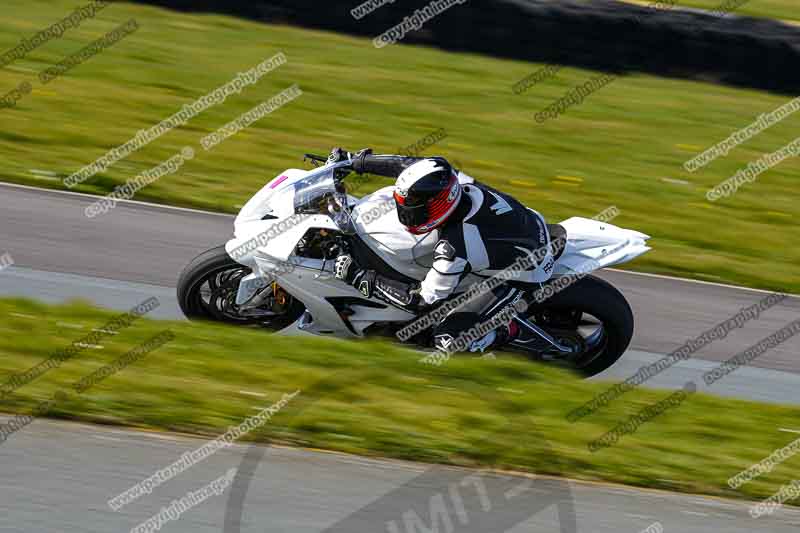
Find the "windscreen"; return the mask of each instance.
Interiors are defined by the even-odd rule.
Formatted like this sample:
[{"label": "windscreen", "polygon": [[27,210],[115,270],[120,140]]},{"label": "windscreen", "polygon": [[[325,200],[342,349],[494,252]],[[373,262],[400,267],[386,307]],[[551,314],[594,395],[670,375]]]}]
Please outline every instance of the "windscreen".
[{"label": "windscreen", "polygon": [[312,174],[304,178],[293,184],[294,192],[294,211],[298,214],[313,214],[328,213],[328,205],[330,200],[334,198],[337,192],[332,169],[318,174]]},{"label": "windscreen", "polygon": [[315,173],[293,184],[294,192],[294,210],[296,214],[322,214],[330,216],[343,233],[350,234],[355,232],[354,225],[347,206],[347,197],[343,187],[336,184],[333,168],[319,173]]}]

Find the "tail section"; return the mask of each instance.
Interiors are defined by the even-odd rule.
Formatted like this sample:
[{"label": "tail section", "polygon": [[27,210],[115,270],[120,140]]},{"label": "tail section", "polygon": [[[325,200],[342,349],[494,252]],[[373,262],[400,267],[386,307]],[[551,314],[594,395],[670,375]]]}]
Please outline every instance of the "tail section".
[{"label": "tail section", "polygon": [[566,250],[557,263],[553,275],[564,275],[572,273],[584,273],[628,262],[650,250],[646,243],[650,236],[637,231],[625,229],[605,222],[579,217],[573,217],[560,223],[567,231],[567,239]]}]

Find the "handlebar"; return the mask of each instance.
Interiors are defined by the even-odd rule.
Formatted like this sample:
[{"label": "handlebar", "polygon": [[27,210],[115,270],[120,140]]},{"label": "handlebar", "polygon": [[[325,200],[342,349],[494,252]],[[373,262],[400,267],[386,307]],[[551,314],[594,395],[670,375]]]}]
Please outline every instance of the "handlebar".
[{"label": "handlebar", "polygon": [[[340,149],[334,149],[341,151],[341,155],[345,157],[354,157],[350,160],[345,159],[333,163],[337,168],[335,172],[338,181],[344,178],[347,173],[353,171],[359,174],[369,173],[386,177],[395,178],[406,168],[415,162],[423,158],[417,157],[394,155],[376,155],[369,152],[365,153],[359,153],[356,158],[351,154]],[[309,159],[316,162],[327,164],[331,163],[331,157],[320,156],[313,154],[305,154],[305,158]]]},{"label": "handlebar", "polygon": [[304,153],[304,160],[308,159],[308,160],[325,163],[327,162],[328,158],[324,156],[320,156],[313,154],[306,153],[305,155]]}]

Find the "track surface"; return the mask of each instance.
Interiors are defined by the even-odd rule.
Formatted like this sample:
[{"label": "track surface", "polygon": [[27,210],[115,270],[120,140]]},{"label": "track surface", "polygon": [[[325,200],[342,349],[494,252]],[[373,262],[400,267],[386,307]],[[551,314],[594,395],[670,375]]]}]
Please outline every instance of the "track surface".
[{"label": "track surface", "polygon": [[[156,318],[179,318],[173,287],[180,270],[195,255],[230,238],[233,217],[135,204],[119,204],[112,212],[90,221],[82,213],[93,198],[0,185],[0,253],[9,251],[17,265],[0,273],[0,295],[20,295],[55,301],[80,296],[111,308],[124,309],[152,295],[163,301]],[[220,453],[115,514],[104,501],[199,445],[196,440],[39,420],[0,445],[0,464],[5,468],[0,487],[0,532],[90,532],[127,531],[190,490],[195,490],[239,464],[245,448],[236,447]],[[420,465],[294,450],[271,448],[256,468],[246,497],[241,531],[320,532],[351,516],[341,533],[387,531],[386,523],[412,508],[430,525],[429,501],[468,473],[444,468],[423,474]],[[671,279],[608,271],[602,275],[621,289],[632,304],[638,323],[632,351],[604,377],[626,377],[640,367],[764,297],[765,293]],[[580,533],[637,532],[659,520],[667,531],[696,532],[796,531],[800,521],[798,511],[782,510],[775,517],[749,518],[745,503],[570,482]],[[758,359],[756,368],[741,369],[718,384],[712,393],[800,405],[800,364],[797,357],[800,341],[793,339]],[[726,359],[799,317],[800,299],[788,299],[687,361],[651,380],[650,385],[672,388],[697,377],[715,361]],[[500,524],[511,533],[560,531],[553,508],[519,517],[502,505],[487,513],[479,499],[465,500],[469,524],[455,523],[458,531],[491,531]],[[197,507],[176,522],[164,526],[165,531],[222,531],[228,492]],[[536,479],[529,496],[535,501],[546,492]],[[499,478],[491,483],[520,485],[525,479]]]},{"label": "track surface", "polygon": [[[485,497],[479,498],[477,484],[464,482],[470,471],[400,462],[283,448],[269,448],[257,462],[243,464],[241,470],[253,470],[248,490],[238,485],[186,512],[178,521],[165,524],[162,531],[176,533],[238,533],[238,529],[224,528],[225,509],[231,494],[244,497],[240,531],[250,533],[392,533],[385,522],[397,521],[403,533],[402,513],[414,509],[429,528],[431,500],[445,494],[444,504],[455,528],[420,529],[416,532],[503,533],[560,532],[555,506],[537,510],[537,502],[552,501],[553,481],[506,476],[482,477]],[[246,448],[238,445],[214,455],[114,513],[105,502],[203,444],[202,440],[39,420],[0,445],[0,462],[4,470],[0,487],[0,531],[32,533],[96,533],[127,532],[185,494],[198,489],[241,464]],[[747,514],[750,503],[574,482],[558,496],[567,509],[573,504],[580,533],[638,533],[658,520],[666,532],[707,533],[796,532],[800,522],[799,510],[785,509],[775,515],[753,519]],[[450,495],[451,486],[458,486],[467,523],[460,522]]]}]

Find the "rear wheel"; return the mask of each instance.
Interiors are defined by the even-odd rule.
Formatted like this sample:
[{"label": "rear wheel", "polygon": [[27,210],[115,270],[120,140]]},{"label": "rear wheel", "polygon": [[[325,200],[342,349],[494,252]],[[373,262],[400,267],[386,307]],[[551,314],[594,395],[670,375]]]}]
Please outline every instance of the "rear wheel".
[{"label": "rear wheel", "polygon": [[263,289],[264,295],[263,301],[258,307],[245,310],[236,305],[236,298],[241,280],[251,273],[251,269],[236,262],[226,253],[225,246],[218,246],[201,254],[191,261],[181,274],[178,283],[177,293],[179,304],[184,314],[191,320],[210,320],[235,324],[252,324],[278,330],[290,325],[300,317],[305,309],[304,305],[274,283]]},{"label": "rear wheel", "polygon": [[593,276],[587,276],[555,294],[540,304],[532,305],[524,316],[546,331],[562,345],[571,348],[570,354],[553,351],[542,353],[544,359],[569,366],[588,376],[602,372],[614,364],[628,348],[634,332],[634,319],[632,311],[624,296],[608,282]]}]

